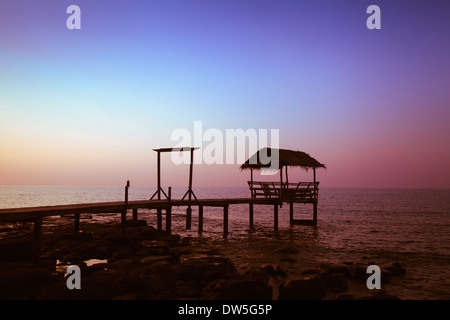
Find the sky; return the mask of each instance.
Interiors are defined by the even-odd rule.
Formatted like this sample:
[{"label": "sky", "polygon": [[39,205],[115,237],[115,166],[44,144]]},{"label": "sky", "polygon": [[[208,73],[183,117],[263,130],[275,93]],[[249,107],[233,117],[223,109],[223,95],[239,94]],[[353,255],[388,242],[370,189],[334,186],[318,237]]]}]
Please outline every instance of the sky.
[{"label": "sky", "polygon": [[[328,167],[317,172],[322,187],[450,188],[450,2],[446,0],[425,1],[345,0],[134,0],[126,1],[48,0],[44,1],[2,0],[0,4],[0,185],[41,185],[122,186],[129,179],[132,186],[152,186],[156,184],[156,154],[154,148],[174,146],[178,143],[170,138],[177,129],[185,129],[193,133],[195,121],[201,121],[203,130],[214,129],[224,135],[227,129],[260,130],[279,129],[279,148],[305,151]],[[239,170],[239,164],[202,164],[194,166],[194,186],[245,186],[250,174]],[[168,154],[162,154],[162,184],[168,186],[183,186],[188,184],[188,164],[175,165]],[[374,4],[381,8],[381,29],[369,30],[366,25],[368,6]],[[81,29],[68,30],[66,22],[70,15],[65,10],[74,3],[81,9]],[[312,173],[291,168],[290,179],[312,180]],[[209,141],[201,141],[201,148],[194,153],[202,160]]]}]

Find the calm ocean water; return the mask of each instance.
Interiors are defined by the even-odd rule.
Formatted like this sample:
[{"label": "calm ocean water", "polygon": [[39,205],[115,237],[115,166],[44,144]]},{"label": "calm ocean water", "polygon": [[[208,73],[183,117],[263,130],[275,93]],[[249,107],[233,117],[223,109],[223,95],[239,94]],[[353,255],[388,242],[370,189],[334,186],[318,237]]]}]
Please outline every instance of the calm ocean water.
[{"label": "calm ocean water", "polygon": [[[174,209],[173,232],[192,237],[193,242],[199,241],[213,243],[226,254],[243,270],[252,266],[268,264],[278,264],[290,275],[298,274],[306,268],[313,268],[322,262],[374,262],[378,264],[397,260],[407,271],[407,276],[392,279],[387,290],[403,299],[450,299],[450,190],[392,189],[346,189],[322,188],[319,195],[318,226],[289,226],[289,215],[288,206],[283,206],[279,212],[279,231],[273,231],[273,206],[254,206],[254,229],[248,229],[248,205],[231,205],[229,215],[229,236],[227,240],[222,239],[222,209],[205,207],[204,212],[204,233],[200,239],[197,234],[197,208],[193,207],[193,222],[191,231],[185,231],[185,208]],[[0,208],[111,201],[124,201],[124,187],[26,187],[0,186]],[[248,197],[250,192],[245,188],[194,188],[197,198]],[[148,187],[130,187],[129,200],[147,200],[156,189]],[[312,218],[312,206],[298,204],[294,206],[295,218]],[[150,225],[156,225],[156,211],[142,210],[139,219],[147,219]],[[0,227],[0,242],[17,226],[3,223]],[[92,215],[92,221],[105,220],[120,220],[119,214]],[[44,220],[44,225],[71,223],[68,219],[49,218]],[[179,198],[184,194],[185,188],[173,188],[173,198]],[[82,219],[82,224],[91,221]]]}]

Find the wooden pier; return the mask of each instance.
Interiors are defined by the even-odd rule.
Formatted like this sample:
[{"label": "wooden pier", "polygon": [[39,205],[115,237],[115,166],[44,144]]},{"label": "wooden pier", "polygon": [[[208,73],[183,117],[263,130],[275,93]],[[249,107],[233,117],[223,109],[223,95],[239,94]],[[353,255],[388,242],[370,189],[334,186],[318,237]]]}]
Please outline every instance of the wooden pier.
[{"label": "wooden pier", "polygon": [[[162,231],[162,212],[165,211],[165,231],[171,234],[172,222],[172,207],[186,207],[186,229],[191,229],[192,211],[192,206],[198,206],[198,235],[202,234],[204,230],[203,218],[205,207],[223,207],[223,237],[228,237],[228,213],[230,205],[241,205],[245,204],[249,206],[249,226],[253,228],[254,218],[254,205],[261,205],[273,206],[273,213],[274,229],[278,230],[278,207],[284,203],[289,204],[290,225],[301,224],[317,225],[318,183],[316,177],[315,169],[324,166],[308,155],[300,151],[280,150],[280,182],[259,182],[253,180],[253,170],[262,168],[267,165],[258,163],[254,164],[250,158],[240,169],[251,169],[251,179],[248,183],[250,190],[251,197],[243,198],[197,199],[192,190],[193,152],[198,148],[173,148],[157,149],[158,159],[157,192],[148,200],[128,201],[129,180],[125,187],[125,201],[92,203],[20,208],[0,209],[0,222],[34,222],[34,245],[36,254],[39,256],[43,217],[74,215],[74,233],[78,233],[80,229],[80,214],[93,214],[116,213],[121,215],[121,236],[126,237],[128,221],[138,221],[138,209],[155,209],[157,213],[157,229]],[[160,152],[189,151],[191,155],[190,173],[188,190],[182,199],[172,199],[170,186],[167,193],[161,188],[160,169]],[[288,183],[287,178],[287,166],[300,166],[314,169],[314,182],[308,182]],[[313,220],[295,220],[293,207],[294,203],[308,203],[313,205]],[[286,182],[282,179],[283,165],[286,167]],[[128,211],[132,211],[132,220],[127,220]],[[162,194],[167,198],[162,200]],[[158,199],[153,199],[156,195]]]}]

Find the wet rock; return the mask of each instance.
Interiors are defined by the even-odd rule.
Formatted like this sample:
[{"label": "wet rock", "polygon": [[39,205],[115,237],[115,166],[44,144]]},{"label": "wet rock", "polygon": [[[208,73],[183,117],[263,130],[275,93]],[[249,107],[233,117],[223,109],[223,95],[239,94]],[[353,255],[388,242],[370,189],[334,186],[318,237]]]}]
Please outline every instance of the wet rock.
[{"label": "wet rock", "polygon": [[293,254],[301,252],[295,247],[291,245],[288,245],[274,251],[277,253],[286,254]]},{"label": "wet rock", "polygon": [[161,256],[154,255],[150,255],[145,257],[144,257],[139,260],[140,265],[150,265],[157,262],[172,262],[170,261],[174,258],[173,257],[169,255]]},{"label": "wet rock", "polygon": [[28,259],[33,257],[33,242],[18,242],[16,243],[0,243],[0,261],[14,261]]},{"label": "wet rock", "polygon": [[323,272],[326,275],[337,274],[341,274],[345,276],[347,276],[349,273],[348,265],[344,264],[336,263],[329,263],[327,264],[323,264],[318,267],[319,271]]},{"label": "wet rock", "polygon": [[130,293],[126,294],[112,298],[112,300],[136,300],[138,299],[136,294],[134,293]]},{"label": "wet rock", "polygon": [[336,293],[344,292],[348,290],[349,287],[347,279],[345,275],[340,273],[333,273],[324,277],[325,284],[327,288]]},{"label": "wet rock", "polygon": [[212,256],[194,254],[190,256],[182,256],[179,263],[175,268],[175,272],[178,280],[204,282],[209,282],[215,279],[222,278],[227,278],[236,273],[236,269],[230,260],[221,256]]},{"label": "wet rock", "polygon": [[354,294],[346,292],[344,292],[339,294],[334,298],[337,300],[355,300],[356,298]]},{"label": "wet rock", "polygon": [[364,296],[359,298],[358,300],[400,300],[397,296],[386,294],[388,293],[384,290],[376,290],[376,291],[369,295]]},{"label": "wet rock", "polygon": [[84,258],[78,255],[74,254],[69,254],[62,257],[61,262],[64,264],[69,264],[67,265],[74,264],[79,264],[83,262]]},{"label": "wet rock", "polygon": [[349,269],[349,274],[351,278],[360,281],[366,281],[368,276],[369,276],[367,273],[367,269],[368,265],[359,263],[354,263],[356,264],[351,265]]},{"label": "wet rock", "polygon": [[323,280],[320,276],[316,275],[306,275],[301,278],[297,279],[290,279],[281,285],[279,289],[279,300],[322,300],[325,296],[325,284]]},{"label": "wet rock", "polygon": [[7,269],[2,269],[0,275],[0,298],[23,298],[27,294],[32,291],[51,284],[53,283],[52,273],[49,269],[34,267],[18,267],[18,268],[6,270]]},{"label": "wet rock", "polygon": [[391,263],[384,264],[379,267],[382,268],[380,269],[388,271],[392,276],[406,275],[406,270],[397,262],[389,262]]},{"label": "wet rock", "polygon": [[93,237],[93,233],[91,232],[76,232],[72,233],[61,234],[60,239],[63,240],[86,241],[88,241],[92,239]]},{"label": "wet rock", "polygon": [[266,283],[258,279],[249,279],[241,276],[230,279],[220,279],[212,282],[202,290],[203,298],[207,300],[271,300],[273,292],[271,287]]},{"label": "wet rock", "polygon": [[197,299],[201,297],[201,291],[198,289],[187,285],[181,284],[183,285],[177,285],[175,289],[175,294],[178,299]]}]

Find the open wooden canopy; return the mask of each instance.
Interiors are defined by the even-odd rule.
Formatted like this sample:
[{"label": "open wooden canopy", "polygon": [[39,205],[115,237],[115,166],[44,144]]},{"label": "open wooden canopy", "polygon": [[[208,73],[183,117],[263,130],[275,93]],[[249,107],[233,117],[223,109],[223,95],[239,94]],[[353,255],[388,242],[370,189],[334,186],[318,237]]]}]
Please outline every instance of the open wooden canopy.
[{"label": "open wooden canopy", "polygon": [[300,167],[306,170],[311,169],[322,168],[326,168],[326,166],[315,159],[308,154],[304,152],[300,151],[296,151],[284,149],[278,149],[270,148],[266,147],[266,148],[261,149],[248,159],[245,163],[241,165],[240,170],[249,169],[255,169],[268,168],[271,166],[270,162],[266,164],[265,161],[261,161],[261,159],[270,158],[274,150],[278,150],[279,160],[278,164],[278,169],[289,166],[294,167]]}]

